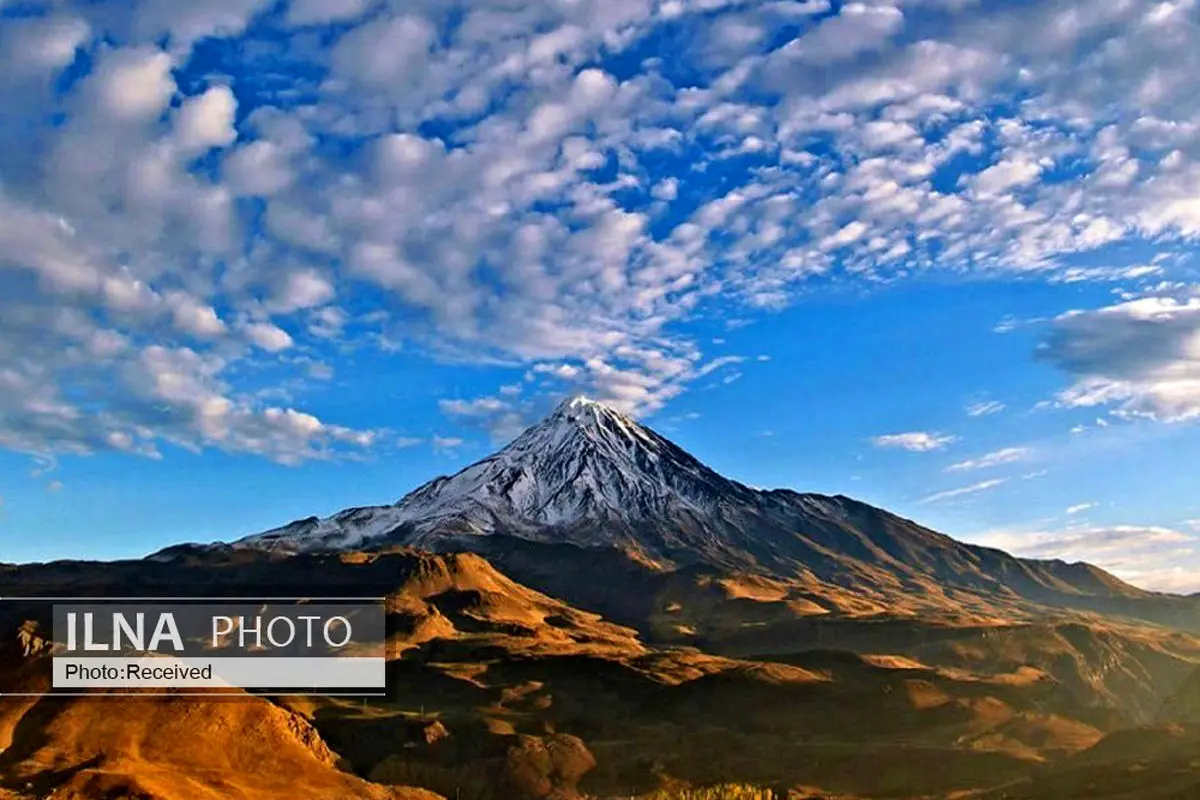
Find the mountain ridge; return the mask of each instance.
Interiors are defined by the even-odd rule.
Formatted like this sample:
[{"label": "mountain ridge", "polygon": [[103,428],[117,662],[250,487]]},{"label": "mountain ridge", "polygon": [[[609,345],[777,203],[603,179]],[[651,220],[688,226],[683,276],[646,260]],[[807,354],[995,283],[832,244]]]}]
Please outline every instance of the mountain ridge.
[{"label": "mountain ridge", "polygon": [[[544,760],[520,757],[535,743],[562,744],[564,734],[596,754],[586,797],[627,797],[653,790],[657,776],[644,770],[648,759],[663,763],[664,774],[701,785],[721,779],[840,787],[855,797],[965,797],[960,790],[1006,783],[1089,745],[1150,707],[1195,669],[1200,645],[1194,637],[1062,623],[940,626],[927,619],[806,619],[829,630],[790,628],[778,631],[779,647],[746,649],[740,641],[708,641],[704,647],[663,646],[638,631],[536,589],[472,553],[436,554],[415,550],[274,556],[263,550],[210,551],[177,563],[130,561],[77,567],[67,564],[21,567],[7,583],[15,598],[69,591],[82,594],[244,596],[261,592],[379,596],[388,604],[390,697],[363,703],[316,697],[247,698],[209,705],[201,698],[138,702],[119,714],[106,698],[49,698],[27,705],[0,703],[0,742],[10,745],[0,759],[21,786],[69,797],[117,796],[194,797],[292,797],[255,772],[265,765],[292,784],[302,778],[313,797],[430,797],[416,789],[391,789],[384,785],[410,785],[466,800],[542,800],[582,796],[555,782],[535,791],[468,792],[526,774]],[[49,627],[52,608],[44,602],[26,601],[0,607],[0,690],[29,689],[21,680],[35,676],[48,687],[48,652],[25,657],[15,633],[32,618]],[[751,616],[778,607],[766,594],[742,594],[741,619],[730,630],[766,632]],[[319,752],[335,754],[347,775],[338,775],[304,753],[288,730]],[[880,766],[917,759],[921,774],[903,770],[903,796]],[[710,618],[738,609],[718,609],[695,597],[679,598],[694,615]],[[187,732],[207,719],[218,738],[197,751]],[[229,773],[216,761],[230,753]],[[233,736],[244,725],[246,742]]]},{"label": "mountain ridge", "polygon": [[[727,574],[760,574],[826,594],[845,591],[870,599],[874,606],[1002,608],[1050,606],[1171,621],[1194,611],[1195,602],[1133,587],[1090,563],[1020,559],[998,549],[967,544],[845,495],[807,494],[784,488],[760,490],[721,475],[668,439],[602,403],[575,396],[499,451],[449,476],[440,476],[409,493],[394,505],[351,508],[323,519],[311,517],[222,546],[290,553],[412,547],[438,552],[475,551],[500,559],[520,542],[549,546],[571,545],[583,551],[572,570],[588,570],[589,552],[616,551],[647,570],[668,573],[691,568]],[[167,559],[187,549],[171,548],[156,556]]]}]

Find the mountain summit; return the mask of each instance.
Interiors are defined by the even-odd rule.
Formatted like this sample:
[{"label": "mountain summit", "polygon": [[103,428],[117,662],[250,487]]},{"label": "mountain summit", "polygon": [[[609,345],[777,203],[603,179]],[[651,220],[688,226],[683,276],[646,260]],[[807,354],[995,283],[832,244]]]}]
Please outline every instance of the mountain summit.
[{"label": "mountain summit", "polygon": [[750,572],[791,580],[849,588],[877,597],[961,592],[1005,599],[1055,603],[1072,598],[1143,598],[1149,595],[1089,565],[1019,559],[997,550],[968,545],[852,499],[775,490],[762,492],[721,476],[674,443],[606,405],[575,396],[498,452],[452,476],[434,479],[391,506],[349,509],[326,519],[310,518],[236,542],[235,547],[292,552],[332,551],[406,545],[437,551],[472,550],[489,552],[536,543],[618,552],[657,571],[691,567],[728,572]]},{"label": "mountain summit", "polygon": [[502,534],[537,541],[566,541],[584,546],[615,546],[654,561],[673,561],[664,542],[647,543],[633,531],[647,525],[694,522],[717,512],[724,501],[753,502],[755,492],[717,474],[681,448],[609,406],[578,395],[561,403],[552,413],[495,454],[449,477],[440,477],[410,493],[393,506],[347,510],[325,520],[311,518],[238,542],[243,545],[305,551],[357,547],[384,541],[431,547],[467,536]]}]

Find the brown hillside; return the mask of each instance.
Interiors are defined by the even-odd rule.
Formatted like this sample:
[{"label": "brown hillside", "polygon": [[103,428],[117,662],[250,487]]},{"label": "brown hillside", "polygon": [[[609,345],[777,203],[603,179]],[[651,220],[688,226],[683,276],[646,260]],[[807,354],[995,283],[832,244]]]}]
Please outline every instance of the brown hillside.
[{"label": "brown hillside", "polygon": [[[831,794],[876,798],[942,797],[1022,781],[1084,749],[1162,700],[1196,668],[1200,646],[1187,634],[1077,617],[1033,623],[933,615],[867,613],[850,597],[840,605],[791,583],[759,576],[647,573],[622,584],[599,557],[596,576],[576,583],[648,590],[626,594],[625,627],[512,579],[480,556],[397,551],[279,557],[257,552],[205,553],[177,563],[60,564],[20,568],[5,575],[13,589],[34,594],[285,594],[374,595],[387,598],[390,642],[389,697],[365,701],[319,697],[214,701],[181,696],[139,701],[50,699],[0,705],[0,743],[12,743],[0,762],[3,788],[20,794],[58,788],[55,797],[282,798],[301,780],[313,797],[412,797],[383,782],[422,787],[459,800],[549,800],[581,792],[599,797],[626,797],[677,782],[699,785],[738,781],[773,787],[818,786]],[[32,691],[45,684],[38,656],[20,657],[18,633],[37,607],[9,601],[1,606],[5,659],[0,682]],[[673,620],[695,633],[670,632]]]},{"label": "brown hillside", "polygon": [[1092,748],[1062,762],[1035,772],[1031,777],[978,796],[978,800],[1064,800],[1068,798],[1086,798],[1090,800],[1189,800],[1200,796],[1200,728],[1165,725],[1121,731],[1106,737]]},{"label": "brown hillside", "polygon": [[156,800],[294,800],[298,786],[304,786],[304,797],[325,800],[437,800],[427,792],[374,785],[339,770],[337,757],[324,744],[318,734],[302,717],[256,697],[206,699],[179,693],[169,697],[68,699],[48,696],[27,709],[10,729],[11,744],[0,759],[0,775],[9,789],[33,792],[37,797],[51,791],[55,800],[94,800],[98,798],[141,798]]}]

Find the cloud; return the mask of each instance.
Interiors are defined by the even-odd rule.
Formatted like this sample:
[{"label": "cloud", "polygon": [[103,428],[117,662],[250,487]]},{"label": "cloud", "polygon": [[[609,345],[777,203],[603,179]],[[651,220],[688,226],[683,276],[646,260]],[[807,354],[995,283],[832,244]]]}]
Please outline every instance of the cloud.
[{"label": "cloud", "polygon": [[[451,362],[498,364],[534,375],[529,392],[588,391],[633,413],[653,413],[710,374],[708,384],[730,379],[689,333],[696,322],[748,323],[824,277],[883,282],[940,269],[989,276],[1017,273],[1064,281],[1140,281],[1150,272],[1081,271],[1071,258],[1111,244],[1142,242],[1159,253],[1187,253],[1200,229],[1200,108],[1191,77],[1200,70],[1200,29],[1182,3],[1039,0],[1018,4],[801,3],[614,0],[516,4],[486,0],[459,8],[350,0],[136,0],[28,4],[0,30],[0,100],[9,116],[0,140],[0,382],[20,393],[0,398],[0,444],[34,452],[126,451],[156,456],[168,442],[293,458],[356,447],[338,423],[267,414],[247,376],[283,348],[331,365],[354,348],[413,348]],[[1130,323],[1125,312],[1058,320],[1046,357],[1074,381],[1059,401],[1175,420],[1194,417],[1196,404],[1186,309],[1175,308],[1176,322]],[[180,392],[148,399],[161,377],[147,352],[195,360],[208,411]],[[630,56],[659,47],[671,35],[671,62]],[[366,332],[358,320],[373,312],[384,315]],[[1120,353],[1146,351],[1141,368]],[[1101,321],[1124,333],[1104,340]]]},{"label": "cloud", "polygon": [[1007,407],[1005,404],[998,401],[981,401],[967,406],[965,410],[968,416],[973,417],[980,417],[989,416],[1003,412]]},{"label": "cloud", "polygon": [[994,198],[1006,196],[1011,190],[1031,185],[1037,181],[1042,170],[1040,165],[1024,160],[1006,160],[993,165],[966,181],[977,196],[984,198]]},{"label": "cloud", "polygon": [[1122,281],[1159,276],[1164,273],[1163,267],[1151,264],[1149,265],[1136,265],[1124,267],[1070,267],[1053,276],[1052,281],[1056,283],[1074,283],[1104,281]]},{"label": "cloud", "polygon": [[89,90],[84,96],[85,101],[92,103],[101,114],[119,123],[147,122],[159,116],[169,103],[177,88],[171,73],[171,60],[169,54],[154,48],[134,48],[114,51],[101,61],[95,73],[88,79]]},{"label": "cloud", "polygon": [[821,241],[820,250],[833,250],[853,244],[862,238],[869,230],[869,226],[860,221],[852,221],[837,231],[824,237]]},{"label": "cloud", "polygon": [[1039,357],[1064,371],[1074,379],[1073,385],[1058,395],[1058,404],[1065,407],[1111,407],[1119,414],[1175,422],[1200,418],[1200,293],[1179,297],[1149,296],[1094,310],[1070,312],[1057,318],[1049,336],[1039,349]]},{"label": "cloud", "polygon": [[783,57],[812,65],[821,65],[853,58],[863,52],[876,49],[889,40],[903,25],[903,15],[900,9],[886,5],[875,5],[853,2],[843,5],[838,14],[823,21],[815,28],[787,44],[782,51]]},{"label": "cloud", "polygon": [[253,323],[245,327],[244,332],[247,338],[258,347],[270,353],[277,353],[290,348],[294,345],[294,339],[285,331],[270,323]]},{"label": "cloud", "polygon": [[[610,358],[593,358],[575,362],[543,362],[535,364],[530,372],[531,376],[546,378],[538,384],[545,394],[556,396],[581,392],[628,414],[639,416],[656,412],[696,380],[725,371],[732,366],[747,363],[750,359],[744,356],[731,355],[705,360],[693,345],[679,346],[660,340],[652,346],[643,347],[625,346],[615,347]],[[735,371],[722,375],[721,383],[730,383],[742,374]]]},{"label": "cloud", "polygon": [[34,467],[30,471],[30,477],[35,478],[39,478],[57,471],[59,467],[59,462],[52,456],[42,455],[38,455],[33,457]]},{"label": "cloud", "polygon": [[1165,566],[1155,569],[1116,569],[1127,582],[1147,590],[1175,594],[1195,594],[1200,592],[1200,567],[1194,568]]},{"label": "cloud", "polygon": [[505,402],[496,398],[481,398],[473,401],[453,400],[442,400],[439,404],[443,412],[457,416],[475,417],[488,415],[507,407]]},{"label": "cloud", "polygon": [[1098,503],[1085,503],[1072,506],[1066,509],[1066,515],[1077,515],[1098,507]]},{"label": "cloud", "polygon": [[0,32],[0,73],[6,78],[0,78],[0,84],[6,80],[36,79],[66,67],[74,61],[77,49],[86,42],[91,32],[91,25],[83,18],[67,15],[52,15],[44,17],[20,18],[5,18],[5,31]]},{"label": "cloud", "polygon": [[1200,592],[1200,562],[1195,558],[1196,536],[1173,528],[1159,526],[1119,525],[1107,527],[1084,526],[1048,531],[1006,531],[989,534],[982,537],[989,545],[1003,548],[1023,557],[1087,562],[1097,565],[1138,586],[1154,590]]},{"label": "cloud", "polygon": [[990,479],[968,486],[936,493],[923,498],[920,502],[924,504],[937,503],[943,501],[985,492],[998,487],[1007,483],[1009,479]]},{"label": "cloud", "polygon": [[[321,307],[335,299],[336,289],[326,277],[315,270],[308,269],[287,272],[280,276],[266,307],[272,312],[279,314],[288,314],[296,311]],[[323,313],[329,314],[333,309],[323,309]]]},{"label": "cloud", "polygon": [[659,200],[668,201],[674,200],[678,197],[679,182],[676,177],[667,178],[655,185],[652,191],[652,196]]},{"label": "cloud", "polygon": [[219,337],[226,332],[227,326],[214,309],[184,294],[174,294],[168,302],[172,307],[173,324],[179,331],[199,339],[206,339]]},{"label": "cloud", "polygon": [[373,0],[291,0],[286,17],[288,23],[295,25],[311,25],[350,20],[360,17],[373,5]]},{"label": "cloud", "polygon": [[174,124],[174,133],[179,147],[189,154],[201,154],[209,149],[226,147],[234,142],[238,135],[234,127],[237,102],[232,90],[226,86],[213,86],[200,95],[193,96],[182,104]]},{"label": "cloud", "polygon": [[446,437],[435,435],[430,440],[433,447],[434,451],[440,453],[451,452],[465,443],[463,439],[455,437]]},{"label": "cloud", "polygon": [[[1110,427],[1111,423],[1106,418],[1096,418],[1094,422],[1090,425],[1085,424],[1081,424],[1073,426],[1069,429],[1070,435],[1079,435],[1093,429],[1102,429]],[[1046,402],[1045,407],[1050,407],[1052,404]]]},{"label": "cloud", "polygon": [[527,404],[512,399],[512,395],[495,397],[484,397],[468,401],[462,400],[443,400],[438,403],[443,413],[453,418],[481,427],[488,432],[494,441],[503,443],[513,439],[529,425],[532,415]]},{"label": "cloud", "polygon": [[989,453],[979,458],[956,463],[947,468],[948,471],[970,471],[989,468],[1014,463],[1026,459],[1032,452],[1029,448],[1021,447],[1013,447],[999,450]]},{"label": "cloud", "polygon": [[879,448],[901,449],[913,452],[926,452],[940,450],[958,441],[958,437],[937,433],[920,431],[878,436],[872,439],[872,443]]}]

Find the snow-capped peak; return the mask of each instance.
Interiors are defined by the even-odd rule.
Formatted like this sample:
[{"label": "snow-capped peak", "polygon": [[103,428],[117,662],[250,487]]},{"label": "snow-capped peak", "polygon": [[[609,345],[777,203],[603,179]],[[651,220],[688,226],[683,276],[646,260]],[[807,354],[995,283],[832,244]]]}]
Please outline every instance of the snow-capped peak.
[{"label": "snow-capped peak", "polygon": [[398,506],[423,516],[444,509],[456,513],[481,503],[507,521],[547,525],[568,524],[585,519],[598,520],[645,515],[656,500],[694,494],[683,490],[688,479],[716,477],[679,448],[607,405],[579,396],[563,402],[543,421],[525,431],[501,451],[441,483],[430,484],[402,500]]},{"label": "snow-capped peak", "polygon": [[691,565],[817,580],[874,591],[927,591],[930,579],[971,592],[1002,590],[1005,597],[1028,596],[1041,603],[1048,596],[1140,596],[1140,592],[1097,570],[1062,563],[1022,561],[995,550],[967,545],[851,499],[752,489],[720,476],[670,441],[608,406],[583,397],[573,397],[497,453],[449,477],[436,478],[391,506],[351,509],[325,519],[311,518],[241,541],[235,547],[305,551],[364,549],[390,545],[410,545],[433,550],[467,550],[503,557],[509,551],[519,564],[530,553],[518,540],[616,550],[643,563],[664,567]]},{"label": "snow-capped peak", "polygon": [[738,485],[721,478],[678,447],[613,408],[582,396],[567,399],[542,421],[528,429],[502,450],[450,477],[439,478],[410,493],[394,506],[346,511],[325,520],[310,519],[245,540],[239,544],[259,546],[274,543],[303,549],[359,546],[383,536],[413,544],[427,543],[427,536],[452,528],[456,533],[488,534],[501,531],[545,539],[550,531],[619,522],[624,529],[639,523],[673,518],[680,511],[697,511]]},{"label": "snow-capped peak", "polygon": [[601,402],[593,400],[583,395],[577,395],[564,401],[541,423],[534,428],[550,425],[570,424],[593,431],[604,428],[618,431],[628,436],[647,440],[646,429],[626,415]]},{"label": "snow-capped peak", "polygon": [[618,459],[627,457],[630,451],[637,448],[654,449],[658,444],[656,438],[638,423],[605,404],[578,395],[563,402],[541,422],[527,430],[497,454],[499,458],[540,460],[551,451],[562,455],[563,447],[586,443],[606,448],[608,457]]},{"label": "snow-capped peak", "polygon": [[558,407],[555,413],[565,413],[585,411],[590,409],[600,413],[608,412],[611,413],[617,413],[612,409],[600,402],[593,400],[582,394],[578,394],[564,400]]}]

